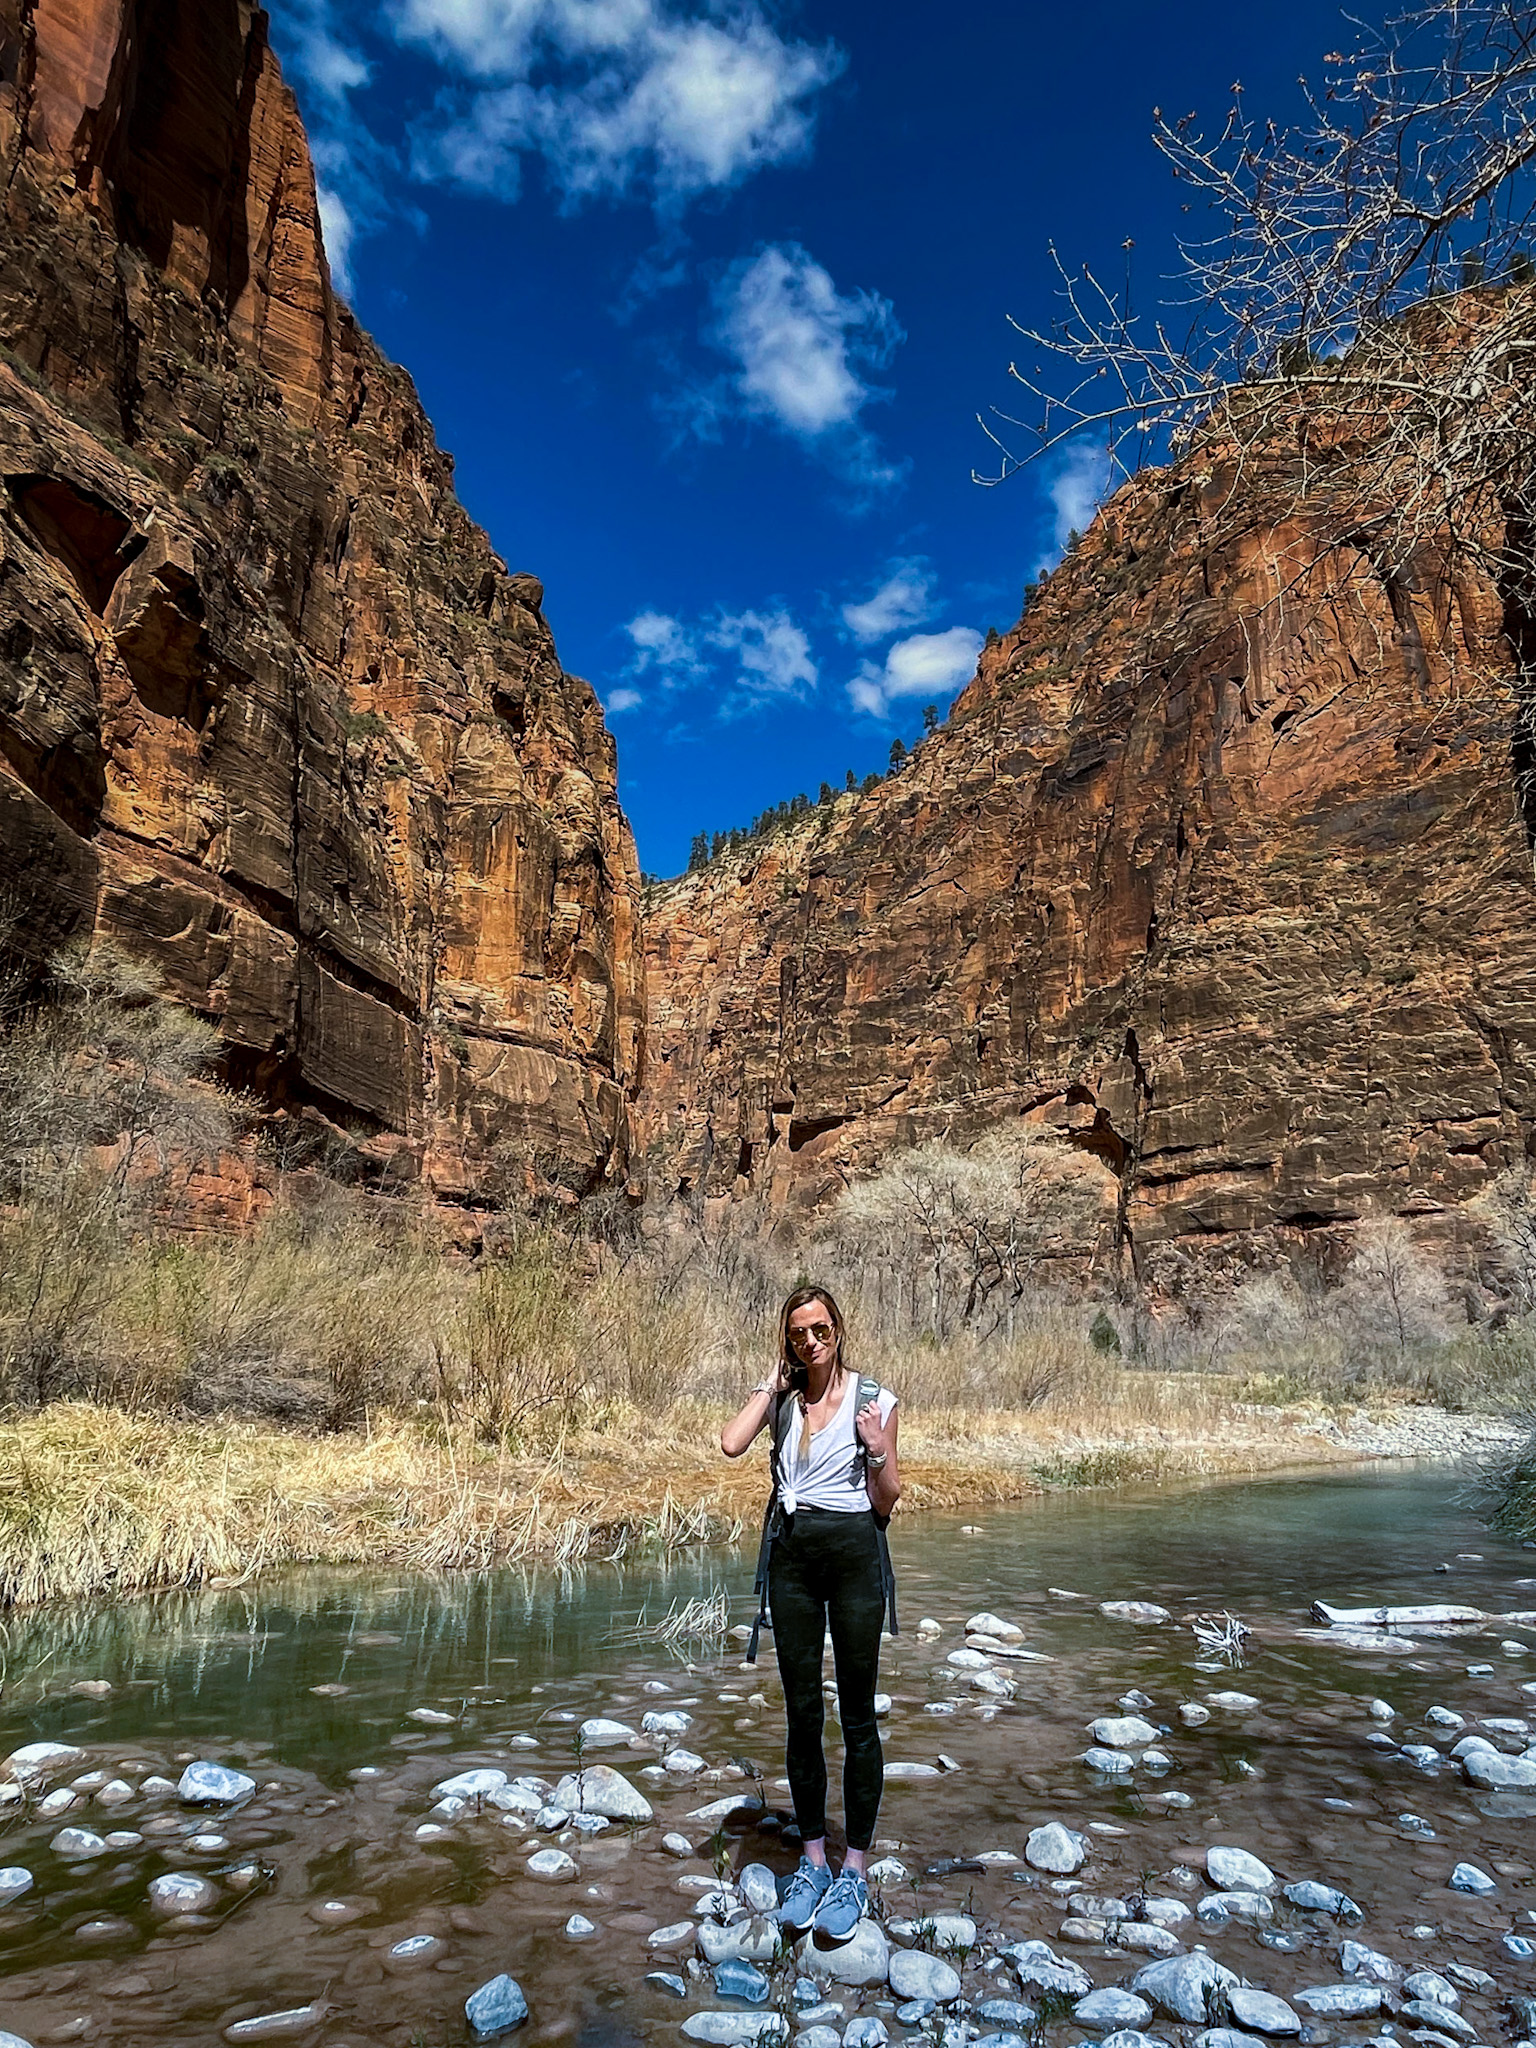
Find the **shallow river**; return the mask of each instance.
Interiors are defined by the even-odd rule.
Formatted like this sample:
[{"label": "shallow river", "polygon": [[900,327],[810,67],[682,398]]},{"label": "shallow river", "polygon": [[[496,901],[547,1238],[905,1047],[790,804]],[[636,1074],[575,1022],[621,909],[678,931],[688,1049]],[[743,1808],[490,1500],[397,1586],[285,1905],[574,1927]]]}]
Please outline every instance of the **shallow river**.
[{"label": "shallow river", "polygon": [[[259,1790],[242,1808],[194,1814],[142,1791],[106,1812],[88,1789],[64,1815],[14,1807],[0,1814],[0,1863],[30,1869],[34,1888],[0,1912],[0,2025],[32,2043],[211,2044],[240,2019],[327,2000],[330,2008],[300,2039],[321,2047],[462,2043],[465,1995],[503,1969],[519,1979],[532,2009],[520,2042],[681,2042],[680,2021],[715,1999],[707,1979],[681,2004],[644,1978],[683,1962],[647,1948],[646,1935],[689,1915],[712,1855],[790,1868],[771,1636],[755,1672],[730,1640],[692,1662],[635,1629],[724,1584],[737,1622],[748,1616],[751,1557],[695,1551],[659,1563],[422,1579],[313,1572],[260,1579],[247,1588],[12,1618],[0,1699],[0,1755],[39,1738],[69,1741],[87,1752],[57,1783],[103,1768],[133,1787],[203,1757],[248,1770]],[[1536,1608],[1536,1554],[1492,1538],[1452,1504],[1446,1472],[1396,1470],[990,1507],[973,1532],[958,1517],[900,1521],[893,1535],[903,1628],[882,1662],[887,1760],[940,1766],[940,1775],[890,1783],[877,1840],[917,1881],[886,1887],[888,1915],[969,1907],[990,1942],[1059,1937],[1064,1895],[1017,1861],[1029,1830],[1053,1818],[1088,1834],[1093,1853],[1079,1876],[1089,1894],[1154,1892],[1198,1902],[1207,1845],[1240,1844],[1281,1875],[1342,1886],[1364,1908],[1364,1926],[1343,1930],[1282,1905],[1268,1930],[1183,1923],[1178,1935],[1276,1993],[1336,1980],[1340,1931],[1383,1948],[1411,1969],[1461,1962],[1493,1973],[1499,1993],[1463,1999],[1476,2039],[1500,2040],[1499,1999],[1536,1990],[1536,1965],[1502,1946],[1511,1929],[1536,1939],[1536,1797],[1477,1792],[1452,1764],[1426,1771],[1384,1747],[1367,1703],[1390,1701],[1394,1741],[1450,1744],[1462,1730],[1424,1725],[1427,1709],[1536,1721],[1536,1626],[1419,1634],[1380,1653],[1302,1635],[1314,1597],[1349,1606],[1451,1600],[1495,1612]],[[633,1725],[658,1707],[692,1716],[683,1741],[708,1767],[692,1777],[659,1774],[660,1740],[588,1751],[584,1761],[618,1766],[655,1807],[652,1825],[552,1837],[518,1815],[470,1812],[420,1840],[436,1781],[478,1764],[555,1780],[573,1765],[576,1726],[597,1714]],[[1086,1725],[1136,1687],[1174,1768],[1114,1782],[1083,1767]],[[999,1703],[946,1661],[978,1609],[1018,1624],[1041,1661],[998,1660],[1017,1696]],[[156,1920],[146,1887],[169,1870],[208,1875],[219,1896],[192,1925]],[[1254,1630],[1241,1668],[1207,1666],[1183,1615],[1225,1608]],[[739,1819],[720,1837],[694,1811],[752,1784],[763,1776],[767,1825]],[[1146,1956],[1061,1944],[1101,1985],[1124,1982]],[[143,1837],[81,1862],[50,1847],[64,1826]],[[1099,1600],[1157,1601],[1175,1618],[1156,1626],[1105,1617]],[[1253,1697],[1189,1729],[1177,1709],[1224,1690]],[[527,1875],[530,1854],[558,1844],[578,1868],[562,1882]],[[1446,1888],[1459,1860],[1477,1862],[1498,1886],[1482,1898]],[[845,2015],[878,2011],[900,2039],[886,1994],[840,1992]],[[1317,2027],[1318,2040],[1365,2041],[1378,2028],[1366,2021]],[[981,1869],[924,1877],[930,1864],[1006,1850]],[[994,1973],[966,1986],[968,1996],[1019,1992]],[[701,1853],[680,1861],[660,1841],[681,1830]],[[1066,2020],[1049,2031],[1062,2048],[1093,2030]],[[598,1930],[580,1941],[563,1931],[574,1913]]]}]

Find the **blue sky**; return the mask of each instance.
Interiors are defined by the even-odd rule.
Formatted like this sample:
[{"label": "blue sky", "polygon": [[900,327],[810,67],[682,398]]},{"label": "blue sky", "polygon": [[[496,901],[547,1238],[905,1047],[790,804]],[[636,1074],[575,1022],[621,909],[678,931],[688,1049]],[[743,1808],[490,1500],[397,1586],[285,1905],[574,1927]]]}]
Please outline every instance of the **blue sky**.
[{"label": "blue sky", "polygon": [[989,491],[970,481],[991,453],[974,415],[1009,400],[1008,360],[1023,345],[1006,320],[1048,326],[1054,303],[1048,243],[1118,282],[1131,236],[1135,304],[1153,303],[1172,269],[1181,195],[1147,139],[1152,106],[1220,121],[1238,80],[1248,109],[1295,117],[1297,82],[1343,34],[1336,4],[1022,6],[663,0],[273,0],[273,35],[312,132],[337,279],[383,347],[412,371],[469,506],[513,569],[539,574],[564,664],[597,687],[618,740],[622,795],[647,871],[678,872],[693,834],[743,824],[766,805],[879,766],[968,680],[983,632],[1017,620],[1023,586],[1091,510],[1091,464],[1058,461]]}]

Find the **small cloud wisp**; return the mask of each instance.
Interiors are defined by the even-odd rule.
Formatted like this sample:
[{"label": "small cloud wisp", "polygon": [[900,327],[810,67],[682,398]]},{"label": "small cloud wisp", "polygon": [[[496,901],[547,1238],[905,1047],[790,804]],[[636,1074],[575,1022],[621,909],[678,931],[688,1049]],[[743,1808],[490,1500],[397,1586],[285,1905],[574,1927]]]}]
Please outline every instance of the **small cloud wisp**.
[{"label": "small cloud wisp", "polygon": [[931,619],[936,608],[933,598],[934,575],[930,566],[918,557],[890,563],[885,581],[866,599],[843,605],[841,615],[845,627],[859,644],[869,644]]},{"label": "small cloud wisp", "polygon": [[866,660],[846,688],[853,707],[877,718],[885,718],[894,700],[916,697],[945,698],[971,680],[984,637],[969,627],[956,626],[937,633],[913,634],[892,644],[881,667]]},{"label": "small cloud wisp", "polygon": [[612,715],[637,709],[648,694],[637,686],[644,677],[664,696],[714,680],[724,666],[736,673],[718,692],[717,712],[724,718],[740,716],[772,700],[794,700],[814,689],[820,676],[807,633],[781,605],[770,610],[722,611],[692,624],[653,609],[640,612],[624,626],[633,650],[619,686],[609,693],[605,706]]}]

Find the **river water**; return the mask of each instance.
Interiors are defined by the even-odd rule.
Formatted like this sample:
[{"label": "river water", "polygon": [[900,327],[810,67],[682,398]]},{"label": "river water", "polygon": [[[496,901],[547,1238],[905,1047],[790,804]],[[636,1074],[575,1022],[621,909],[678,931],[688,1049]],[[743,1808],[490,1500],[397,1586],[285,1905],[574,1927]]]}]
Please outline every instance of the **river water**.
[{"label": "river water", "polygon": [[[532,2009],[522,2042],[679,2042],[686,2012],[714,2001],[707,1981],[682,2005],[643,1980],[679,1961],[647,1950],[646,1934],[687,1916],[713,1858],[790,1868],[780,1706],[769,1644],[756,1671],[742,1669],[739,1641],[670,1650],[646,1631],[669,1610],[726,1588],[737,1623],[750,1612],[750,1556],[698,1550],[647,1563],[423,1578],[314,1571],[262,1578],[240,1591],[175,1595],[12,1618],[0,1702],[0,1754],[38,1738],[68,1741],[87,1753],[62,1779],[105,1768],[131,1785],[204,1757],[245,1769],[259,1786],[246,1806],[210,1817],[140,1793],[107,1813],[87,1791],[69,1813],[43,1817],[33,1802],[0,1815],[0,1863],[31,1870],[34,1888],[0,1913],[0,2025],[32,2043],[209,2044],[240,2019],[324,2000],[328,2009],[300,2038],[329,2048],[464,2042],[465,1995],[502,1969],[519,1979]],[[1028,1830],[1053,1818],[1090,1834],[1089,1892],[1203,1894],[1190,1874],[1213,1841],[1248,1847],[1282,1875],[1342,1885],[1366,1912],[1360,1935],[1415,1968],[1458,1960],[1493,1972],[1503,1990],[1536,1991],[1536,1963],[1513,1961],[1501,1938],[1521,1926],[1536,1940],[1536,1798],[1476,1792],[1450,1764],[1430,1773],[1372,1742],[1371,1698],[1390,1701],[1396,1742],[1455,1739],[1421,1718],[1439,1704],[1467,1719],[1536,1717],[1536,1627],[1504,1623],[1362,1650],[1306,1635],[1313,1598],[1351,1606],[1452,1600],[1496,1613],[1536,1608],[1536,1554],[1491,1537],[1454,1504],[1446,1471],[1393,1469],[988,1506],[978,1528],[955,1518],[900,1519],[893,1532],[903,1627],[882,1663],[887,1760],[939,1766],[940,1775],[890,1783],[877,1839],[917,1880],[884,1902],[893,1914],[969,1905],[989,1939],[1058,1938],[1063,1897],[1017,1863]],[[580,1720],[600,1714],[635,1726],[654,1707],[691,1715],[684,1742],[708,1767],[691,1778],[657,1777],[658,1741],[586,1752],[622,1770],[654,1805],[653,1825],[560,1837],[578,1872],[560,1883],[527,1875],[528,1856],[556,1839],[487,1811],[419,1839],[436,1780],[478,1764],[555,1780],[573,1764]],[[1242,1974],[1277,1991],[1336,1979],[1335,1930],[1282,1907],[1295,1949],[1266,1947],[1252,1928],[1182,1928]],[[1114,1782],[1083,1767],[1086,1724],[1136,1687],[1174,1768]],[[1017,1696],[991,1700],[946,1661],[978,1609],[1017,1624],[1042,1661],[999,1661]],[[173,1869],[210,1875],[219,1900],[191,1927],[154,1919],[147,1884]],[[1253,1630],[1242,1667],[1208,1666],[1182,1616],[1227,1609]],[[754,1782],[762,1776],[768,1824],[734,1821],[721,1836],[691,1813]],[[49,1846],[65,1825],[144,1837],[77,1862]],[[1100,1984],[1123,1981],[1142,1958],[1091,1946],[1074,1952]],[[1174,1618],[1157,1626],[1105,1617],[1098,1601],[1155,1601]],[[1446,1889],[1460,1859],[1488,1870],[1499,1889],[1480,1899]],[[1252,1698],[1187,1729],[1177,1709],[1225,1690]],[[931,1864],[1007,1850],[982,1869],[924,1878]],[[660,1846],[665,1830],[683,1831],[700,1854],[680,1861]],[[583,1941],[563,1931],[573,1912],[599,1930]],[[425,1933],[437,1943],[397,1956],[396,1943]],[[1364,2040],[1375,2028],[1363,2021],[1331,2037]]]}]

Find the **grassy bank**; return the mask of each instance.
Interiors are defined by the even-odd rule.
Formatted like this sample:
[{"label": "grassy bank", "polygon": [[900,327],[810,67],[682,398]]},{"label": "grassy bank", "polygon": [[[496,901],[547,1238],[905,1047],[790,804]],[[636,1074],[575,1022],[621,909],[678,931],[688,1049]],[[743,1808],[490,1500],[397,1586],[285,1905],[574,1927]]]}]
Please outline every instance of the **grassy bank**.
[{"label": "grassy bank", "polygon": [[[898,1156],[797,1229],[747,1206],[632,1205],[617,1191],[576,1201],[510,1158],[497,1208],[449,1219],[323,1118],[264,1111],[215,1085],[212,1029],[162,999],[142,969],[101,949],[61,955],[40,992],[0,983],[0,1605],[226,1580],[299,1561],[440,1569],[535,1557],[572,1558],[726,1536],[761,1513],[763,1458],[728,1467],[715,1450],[721,1420],[774,1356],[779,1302],[808,1278],[833,1286],[849,1318],[850,1360],[901,1394],[906,1509],[971,1507],[1040,1490],[1256,1471],[1351,1454],[1307,1421],[1397,1399],[1504,1415],[1536,1410],[1536,1202],[1523,1179],[1499,1184],[1484,1206],[1481,1278],[1457,1286],[1400,1219],[1362,1223],[1350,1246],[1302,1251],[1268,1266],[1201,1264],[1175,1247],[1138,1278],[1103,1249],[1104,1166],[1045,1129],[1001,1127],[963,1154],[935,1142]],[[1536,1512],[1525,1466],[1511,1465],[1494,1504],[1516,1523]]]},{"label": "grassy bank", "polygon": [[[254,1422],[175,1421],[80,1403],[58,1403],[0,1427],[0,1603],[11,1605],[186,1585],[237,1583],[281,1565],[312,1562],[436,1570],[541,1558],[559,1561],[712,1540],[755,1529],[767,1484],[760,1454],[728,1466],[714,1448],[723,1408],[686,1401],[661,1414],[616,1409],[604,1429],[573,1432],[544,1453],[518,1453],[432,1420],[397,1419],[363,1431],[317,1435]],[[1210,1473],[1255,1472],[1349,1452],[1296,1433],[1297,1415],[1247,1416],[1209,1383],[1175,1379],[1139,1388],[1108,1436],[1106,1414],[939,1413],[913,1419],[904,1440],[905,1513],[982,1506],[1054,1487],[1135,1483]]]}]

